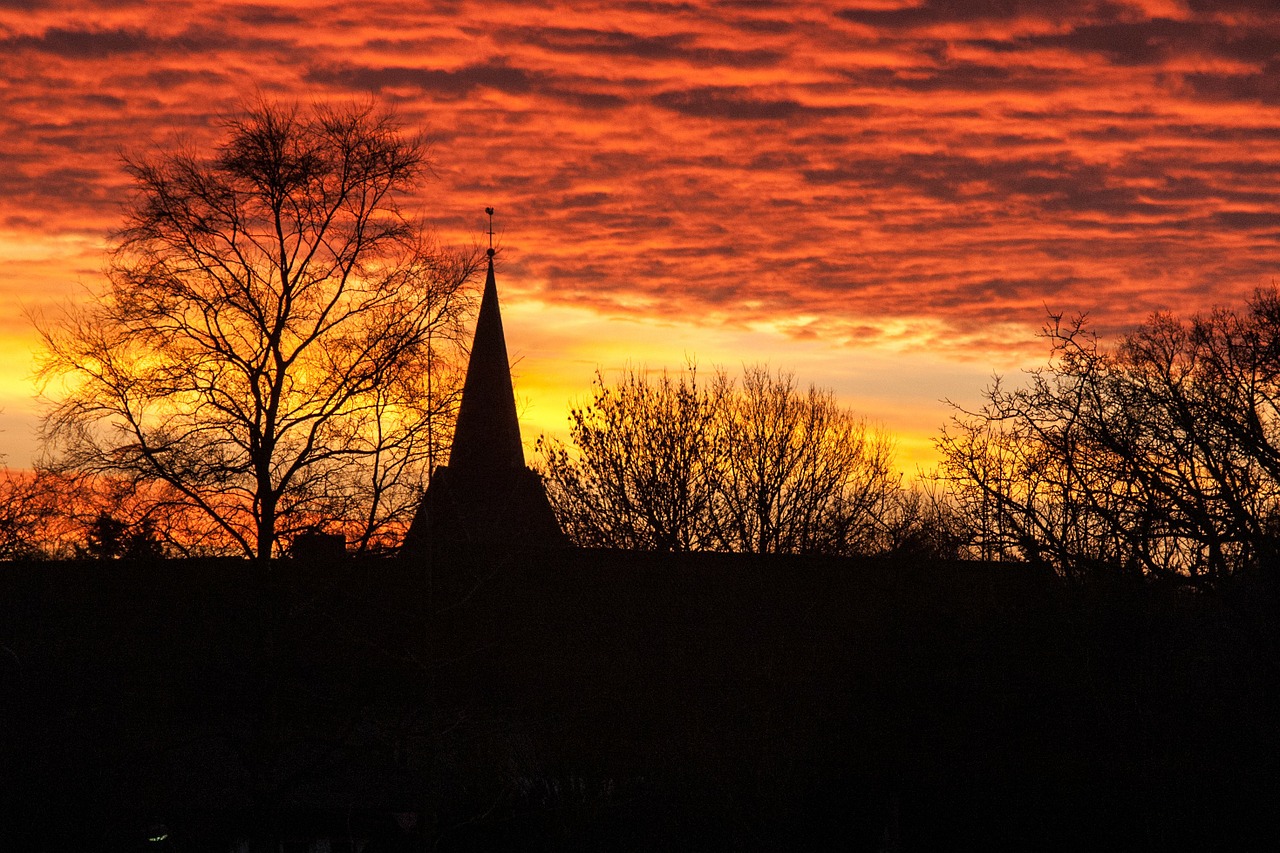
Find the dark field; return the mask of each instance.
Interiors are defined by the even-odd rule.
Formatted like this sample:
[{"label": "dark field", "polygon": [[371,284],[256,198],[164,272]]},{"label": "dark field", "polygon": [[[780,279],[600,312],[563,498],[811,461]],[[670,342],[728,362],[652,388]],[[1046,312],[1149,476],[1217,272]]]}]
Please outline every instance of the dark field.
[{"label": "dark field", "polygon": [[[1277,768],[1277,598],[1268,585],[1242,583],[1210,595],[1137,584],[1068,585],[1020,564],[933,563],[583,551],[416,563],[279,561],[269,573],[240,561],[14,563],[0,566],[0,768],[4,849],[106,849],[307,850],[318,838],[333,839],[329,849],[632,850],[1257,849],[1273,841]],[[397,827],[396,813],[416,815],[408,831]]]}]

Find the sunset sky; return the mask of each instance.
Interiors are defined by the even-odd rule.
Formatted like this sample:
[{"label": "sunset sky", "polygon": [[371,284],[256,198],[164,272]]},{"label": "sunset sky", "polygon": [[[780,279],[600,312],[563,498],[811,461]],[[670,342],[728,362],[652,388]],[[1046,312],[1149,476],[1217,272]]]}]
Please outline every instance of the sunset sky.
[{"label": "sunset sky", "polygon": [[849,0],[841,3],[705,2],[219,2],[0,0],[0,449],[15,468],[29,464],[36,445],[32,350],[37,342],[28,315],[99,284],[105,243],[129,190],[119,157],[217,138],[218,120],[257,95],[298,103],[374,96],[431,139],[436,172],[417,204],[445,243],[479,243],[491,204],[501,249],[498,278],[527,440],[563,427],[568,403],[587,394],[595,368],[679,366],[688,356],[704,367],[765,361],[826,387],[898,437],[901,466],[930,463],[930,438],[948,415],[943,396],[973,405],[992,373],[1013,374],[1044,361],[1047,347],[1035,337],[1048,311],[1090,314],[1099,330],[1116,334],[1157,310],[1191,311],[1244,298],[1280,271],[1280,10],[1275,0],[1083,3],[1054,0]]}]

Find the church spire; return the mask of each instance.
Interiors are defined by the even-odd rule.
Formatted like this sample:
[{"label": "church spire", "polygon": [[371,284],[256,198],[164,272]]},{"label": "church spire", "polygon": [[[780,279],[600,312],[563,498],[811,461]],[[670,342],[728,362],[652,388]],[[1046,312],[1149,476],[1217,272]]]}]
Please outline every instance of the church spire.
[{"label": "church spire", "polygon": [[451,548],[514,549],[563,546],[565,542],[539,475],[525,465],[494,272],[494,250],[492,246],[492,208],[486,208],[490,220],[487,274],[455,429],[449,465],[436,468],[405,539],[403,553],[420,555]]},{"label": "church spire", "polygon": [[488,248],[487,275],[460,406],[450,458],[450,468],[460,473],[483,472],[524,466],[524,459],[494,272],[494,248]]}]

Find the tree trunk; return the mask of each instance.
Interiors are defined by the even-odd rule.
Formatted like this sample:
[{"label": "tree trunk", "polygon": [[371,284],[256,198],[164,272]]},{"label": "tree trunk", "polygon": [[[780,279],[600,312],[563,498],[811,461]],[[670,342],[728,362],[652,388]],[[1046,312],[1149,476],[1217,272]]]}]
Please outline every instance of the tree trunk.
[{"label": "tree trunk", "polygon": [[276,496],[268,493],[263,495],[260,499],[260,514],[258,522],[255,560],[264,565],[269,564],[272,557],[275,536],[277,503]]}]

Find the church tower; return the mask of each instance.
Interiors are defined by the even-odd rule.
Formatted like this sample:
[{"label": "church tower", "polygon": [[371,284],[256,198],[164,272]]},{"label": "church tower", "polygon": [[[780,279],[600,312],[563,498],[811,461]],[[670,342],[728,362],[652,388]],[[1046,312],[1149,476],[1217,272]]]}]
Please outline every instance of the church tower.
[{"label": "church tower", "polygon": [[548,500],[541,478],[525,464],[494,273],[494,249],[489,247],[487,273],[448,465],[436,468],[404,542],[404,551],[412,555],[440,549],[477,548],[510,550],[528,547],[554,547],[566,544]]}]

